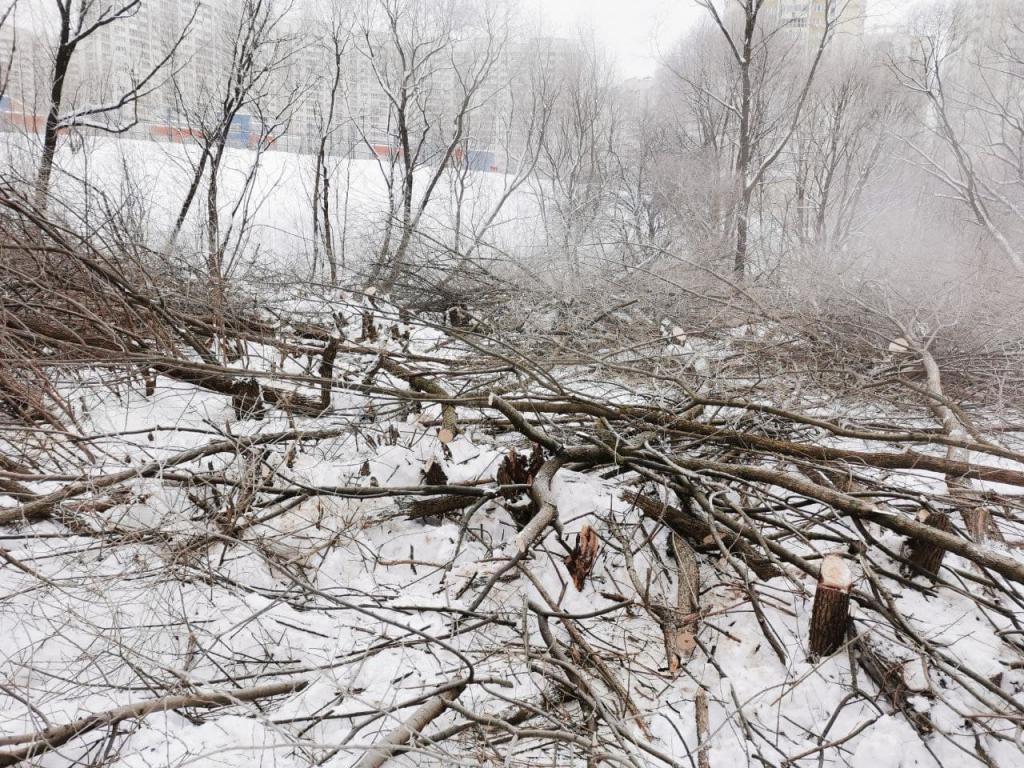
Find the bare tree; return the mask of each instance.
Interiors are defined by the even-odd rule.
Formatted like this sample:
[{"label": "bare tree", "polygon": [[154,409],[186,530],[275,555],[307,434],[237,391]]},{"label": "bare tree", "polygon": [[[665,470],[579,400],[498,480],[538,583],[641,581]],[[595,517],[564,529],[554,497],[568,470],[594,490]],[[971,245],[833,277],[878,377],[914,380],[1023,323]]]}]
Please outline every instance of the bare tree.
[{"label": "bare tree", "polygon": [[670,198],[664,187],[665,178],[660,168],[668,156],[670,130],[661,119],[653,94],[643,91],[639,93],[619,93],[622,125],[621,137],[612,148],[613,207],[611,213],[611,224],[620,247],[624,249],[623,258],[626,265],[636,265],[649,259],[653,249],[663,249],[671,244],[670,223]]},{"label": "bare tree", "polygon": [[729,55],[720,45],[718,31],[707,24],[701,24],[684,38],[663,62],[656,84],[659,108],[656,115],[663,142],[655,177],[662,194],[667,198],[674,233],[691,253],[718,253],[728,235],[728,203],[731,193],[735,115],[728,102],[719,95],[729,93],[731,86]]},{"label": "bare tree", "polygon": [[824,65],[806,105],[788,151],[793,167],[792,202],[786,205],[784,230],[790,235],[788,241],[824,254],[841,250],[858,227],[864,224],[866,193],[885,160],[894,161],[893,145],[905,126],[910,110],[905,97],[889,81],[880,59],[869,49],[844,49]]},{"label": "bare tree", "polygon": [[583,267],[582,258],[585,250],[601,251],[604,216],[614,208],[614,176],[617,162],[615,154],[620,137],[621,118],[615,86],[615,74],[611,63],[593,39],[581,41],[568,50],[540,51],[554,59],[556,86],[548,126],[541,144],[540,173],[537,183],[547,234],[556,257],[566,259],[569,275],[580,276]]},{"label": "bare tree", "polygon": [[[347,135],[341,113],[344,99],[346,55],[350,46],[352,35],[347,16],[335,8],[328,16],[328,22],[314,45],[318,63],[326,62],[326,69],[317,76],[326,89],[315,88],[312,92],[326,96],[326,100],[318,99],[313,103],[314,159],[312,208],[313,220],[313,272],[317,272],[321,247],[324,253],[330,283],[336,286],[339,276],[339,266],[335,235],[333,231],[332,189],[331,181],[336,171],[330,159],[341,151],[346,157],[352,147],[338,145],[346,141]],[[342,242],[342,268],[344,268],[344,232]]]},{"label": "bare tree", "polygon": [[[979,39],[973,29],[973,8],[958,2],[946,2],[920,9],[911,25],[916,44],[907,60],[893,60],[892,69],[902,86],[921,97],[927,106],[920,136],[904,138],[914,160],[966,207],[977,226],[987,234],[1016,272],[1024,273],[1024,252],[1013,231],[1024,224],[1024,176],[1021,172],[1024,155],[1020,142],[1024,137],[1021,102],[1024,92],[1024,63],[1017,44]],[[1024,29],[1024,17],[1012,15],[1004,19],[1007,32],[1020,34]]]},{"label": "bare tree", "polygon": [[[0,62],[0,98],[5,97],[17,48],[17,42],[16,33],[12,31],[10,49],[0,51],[0,56],[4,56],[4,61]],[[6,9],[0,15],[0,31],[13,24],[14,16],[18,0],[11,0]]]},{"label": "bare tree", "polygon": [[[459,162],[452,165],[453,202],[453,250],[462,256],[461,264],[465,264],[487,241],[487,236],[499,222],[502,211],[512,196],[533,178],[539,169],[558,91],[555,73],[547,71],[542,61],[527,56],[524,68],[507,67],[504,78],[497,78],[484,96],[481,122],[485,124],[481,133],[472,129],[468,131]],[[501,192],[476,220],[467,214],[464,205],[469,184],[480,178],[479,170],[491,170],[503,174]],[[505,62],[512,58],[513,51],[510,47],[504,54]]]},{"label": "bare tree", "polygon": [[[187,188],[175,219],[167,246],[169,252],[174,246],[201,190],[206,193],[204,217],[206,275],[210,283],[214,317],[222,323],[227,278],[231,264],[228,249],[233,237],[238,244],[243,243],[248,226],[250,197],[260,166],[260,158],[286,128],[294,106],[302,92],[303,83],[287,87],[285,76],[296,52],[297,38],[284,29],[284,20],[293,5],[272,0],[244,0],[235,17],[234,37],[222,71],[209,73],[199,79],[194,93],[185,85],[175,85],[179,110],[190,127],[189,134],[199,144],[197,157],[193,161]],[[253,150],[241,190],[229,204],[227,226],[222,230],[220,193],[221,173],[226,151],[233,144]]]},{"label": "bare tree", "polygon": [[[436,190],[463,141],[471,113],[480,108],[480,96],[509,39],[508,20],[501,9],[475,8],[460,0],[429,4],[400,0],[374,0],[365,7],[359,31],[359,53],[367,59],[387,106],[361,127],[364,144],[375,154],[387,186],[390,212],[369,282],[390,290],[405,265],[410,245]],[[428,169],[422,188],[417,191],[416,178],[419,169]]]},{"label": "bare tree", "polygon": [[[824,21],[819,36],[811,50],[811,58],[795,88],[782,91],[771,89],[780,68],[786,66],[792,53],[802,47],[802,37],[786,45],[778,27],[768,17],[765,0],[731,0],[723,14],[714,0],[695,0],[711,17],[731,55],[734,83],[729,93],[718,97],[728,104],[736,119],[736,131],[733,170],[735,181],[733,270],[739,277],[747,274],[751,206],[755,191],[769,170],[780,157],[794,134],[824,52],[847,4],[844,0],[823,0]],[[778,130],[769,130],[775,118],[774,110],[786,116]]]},{"label": "bare tree", "polygon": [[[116,3],[102,3],[97,0],[54,0],[57,13],[57,43],[54,50],[42,151],[35,188],[36,205],[45,207],[60,131],[78,127],[87,127],[111,133],[124,133],[136,124],[138,103],[160,85],[160,76],[167,71],[176,51],[185,37],[195,13],[161,58],[148,70],[133,78],[131,86],[116,96],[111,102],[64,111],[65,90],[73,65],[75,54],[81,44],[106,26],[130,19],[140,12],[144,0],[122,0]],[[126,108],[133,110],[133,117],[126,120],[121,115]]]}]

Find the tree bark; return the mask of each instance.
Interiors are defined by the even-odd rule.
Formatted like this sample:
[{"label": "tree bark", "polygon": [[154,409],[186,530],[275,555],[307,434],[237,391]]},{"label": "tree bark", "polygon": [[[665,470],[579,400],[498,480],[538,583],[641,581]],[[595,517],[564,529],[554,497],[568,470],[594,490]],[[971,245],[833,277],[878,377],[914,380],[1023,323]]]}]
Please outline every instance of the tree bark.
[{"label": "tree bark", "polygon": [[41,210],[45,209],[49,192],[53,164],[56,152],[64,87],[65,81],[75,47],[70,41],[70,18],[62,13],[60,39],[55,57],[49,104],[44,131],[42,154],[36,182],[35,195],[35,205]]},{"label": "tree bark", "polygon": [[24,745],[5,751],[0,751],[0,766],[14,765],[53,750],[80,735],[104,726],[111,726],[125,720],[142,718],[150,714],[186,708],[228,706],[239,703],[268,698],[302,690],[309,682],[301,679],[249,688],[170,696],[132,704],[85,717],[68,724],[50,727],[33,733],[0,738],[0,745]]}]

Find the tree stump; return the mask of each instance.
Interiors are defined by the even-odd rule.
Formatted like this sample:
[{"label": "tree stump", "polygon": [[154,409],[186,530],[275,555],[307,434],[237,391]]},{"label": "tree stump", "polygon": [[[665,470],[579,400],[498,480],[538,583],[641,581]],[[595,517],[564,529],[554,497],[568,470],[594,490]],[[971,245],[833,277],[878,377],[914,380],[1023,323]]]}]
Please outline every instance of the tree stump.
[{"label": "tree stump", "polygon": [[378,339],[378,331],[374,319],[373,312],[366,310],[362,312],[361,321],[361,334],[358,341],[376,342]]},{"label": "tree stump", "polygon": [[843,645],[849,623],[849,593],[853,580],[851,571],[845,560],[839,555],[831,554],[824,557],[813,605],[809,637],[810,658],[814,660],[834,653]]},{"label": "tree stump", "polygon": [[440,461],[434,459],[430,459],[421,471],[421,476],[424,484],[431,486],[439,486],[448,484],[448,478]]},{"label": "tree stump", "polygon": [[[945,550],[935,544],[919,539],[909,539],[906,545],[906,556],[907,562],[903,570],[905,575],[911,576],[923,574],[933,580],[937,577],[938,572],[945,554]],[[932,512],[925,517],[923,523],[944,532],[952,532],[952,524],[948,515],[941,512]]]},{"label": "tree stump", "polygon": [[[530,454],[525,454],[510,450],[497,468],[496,479],[499,485],[531,485],[544,462],[543,452],[540,446],[535,444]],[[505,506],[520,531],[534,516],[539,508],[528,492],[511,488],[502,488],[500,494],[505,500]]]},{"label": "tree stump", "polygon": [[266,413],[266,408],[263,388],[255,378],[251,378],[246,381],[240,382],[235,386],[232,398],[232,405],[236,419],[241,421],[251,419],[262,420]]}]

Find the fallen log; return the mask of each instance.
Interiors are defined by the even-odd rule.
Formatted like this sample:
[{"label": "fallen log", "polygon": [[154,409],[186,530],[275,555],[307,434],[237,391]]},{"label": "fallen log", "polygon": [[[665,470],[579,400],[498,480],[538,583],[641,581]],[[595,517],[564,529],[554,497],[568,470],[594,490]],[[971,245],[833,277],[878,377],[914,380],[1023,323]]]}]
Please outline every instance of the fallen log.
[{"label": "fallen log", "polygon": [[405,507],[405,511],[409,519],[418,519],[441,516],[464,509],[477,501],[475,498],[467,496],[441,496],[422,499],[410,502]]}]

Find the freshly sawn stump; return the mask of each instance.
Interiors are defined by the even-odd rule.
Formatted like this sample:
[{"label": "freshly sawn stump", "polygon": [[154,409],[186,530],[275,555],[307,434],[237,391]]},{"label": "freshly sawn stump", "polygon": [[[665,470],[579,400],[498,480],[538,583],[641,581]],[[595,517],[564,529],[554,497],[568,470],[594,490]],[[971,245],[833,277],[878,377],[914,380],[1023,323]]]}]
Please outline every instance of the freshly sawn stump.
[{"label": "freshly sawn stump", "polygon": [[843,645],[849,622],[849,593],[853,580],[851,571],[847,563],[840,555],[830,554],[823,558],[818,584],[814,599],[809,636],[809,651],[812,660],[831,655]]}]

